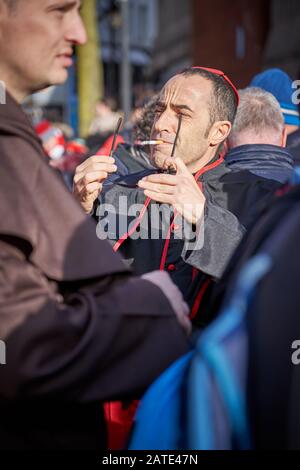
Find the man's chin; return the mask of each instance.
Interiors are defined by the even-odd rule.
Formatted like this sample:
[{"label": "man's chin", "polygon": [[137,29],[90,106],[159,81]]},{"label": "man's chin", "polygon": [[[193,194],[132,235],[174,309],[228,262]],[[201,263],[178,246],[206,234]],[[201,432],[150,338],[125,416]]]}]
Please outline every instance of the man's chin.
[{"label": "man's chin", "polygon": [[64,70],[60,72],[55,74],[54,74],[46,80],[45,81],[35,85],[33,89],[32,87],[31,94],[39,92],[45,90],[50,87],[54,86],[58,86],[64,84],[68,78],[68,74],[67,70]]},{"label": "man's chin", "polygon": [[52,72],[54,73],[49,74],[47,83],[47,87],[53,86],[60,85],[64,84],[68,78],[68,70],[65,68],[55,71]]},{"label": "man's chin", "polygon": [[62,68],[64,69],[61,69],[55,73],[50,77],[52,87],[54,85],[60,85],[64,83],[65,83],[68,78],[68,72],[67,68]]},{"label": "man's chin", "polygon": [[163,169],[164,163],[167,157],[167,156],[158,151],[156,151],[152,154],[151,159],[151,161],[154,166],[159,169]]}]

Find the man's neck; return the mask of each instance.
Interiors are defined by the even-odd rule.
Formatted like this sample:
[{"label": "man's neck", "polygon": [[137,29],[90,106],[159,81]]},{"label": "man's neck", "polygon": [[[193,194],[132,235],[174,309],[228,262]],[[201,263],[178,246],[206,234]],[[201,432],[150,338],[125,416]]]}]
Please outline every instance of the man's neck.
[{"label": "man's neck", "polygon": [[8,86],[6,86],[7,90],[12,98],[19,104],[21,104],[24,100],[26,97],[26,93],[21,93],[16,90],[15,89]]},{"label": "man's neck", "polygon": [[18,82],[18,80],[13,74],[13,73],[8,71],[0,65],[0,78],[3,83],[4,83],[6,91],[7,91],[16,102],[20,104],[30,93],[25,90],[24,91]]},{"label": "man's neck", "polygon": [[188,168],[191,173],[194,174],[196,173],[204,167],[214,159],[217,155],[217,151],[216,149],[212,149],[211,151],[206,152],[206,154],[198,160],[187,165]]},{"label": "man's neck", "polygon": [[289,135],[293,133],[299,129],[299,126],[295,125],[286,125],[287,135]]}]

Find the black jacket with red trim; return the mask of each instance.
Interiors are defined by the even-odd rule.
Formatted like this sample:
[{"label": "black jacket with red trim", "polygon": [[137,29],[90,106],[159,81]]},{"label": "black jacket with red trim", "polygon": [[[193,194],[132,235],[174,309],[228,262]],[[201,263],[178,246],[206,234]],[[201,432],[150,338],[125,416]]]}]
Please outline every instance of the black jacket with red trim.
[{"label": "black jacket with red trim", "polygon": [[247,226],[254,218],[258,203],[265,202],[280,184],[254,175],[248,171],[232,172],[221,159],[217,158],[203,169],[198,181],[206,198],[203,228],[195,236],[195,228],[186,223],[182,228],[182,220],[173,222],[174,215],[170,206],[147,200],[142,190],[136,187],[138,180],[153,171],[148,170],[123,177],[113,183],[108,183],[99,198],[96,215],[98,221],[97,233],[100,238],[108,238],[117,250],[121,252],[127,264],[131,266],[136,275],[158,269],[164,269],[169,272],[173,280],[181,290],[194,315],[196,315],[201,299],[208,284],[208,280],[218,280],[222,275],[231,256],[242,238]]}]

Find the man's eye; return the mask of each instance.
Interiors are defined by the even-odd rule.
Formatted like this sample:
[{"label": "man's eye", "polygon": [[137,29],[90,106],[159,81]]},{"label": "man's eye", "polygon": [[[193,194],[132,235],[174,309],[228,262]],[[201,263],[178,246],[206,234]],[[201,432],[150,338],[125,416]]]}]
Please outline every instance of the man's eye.
[{"label": "man's eye", "polygon": [[64,6],[63,6],[55,8],[55,10],[53,10],[62,14],[67,12],[71,9],[70,6],[71,5],[66,5]]},{"label": "man's eye", "polygon": [[54,13],[60,16],[62,16],[65,12],[66,11],[62,8],[58,8],[52,11],[54,12]]}]

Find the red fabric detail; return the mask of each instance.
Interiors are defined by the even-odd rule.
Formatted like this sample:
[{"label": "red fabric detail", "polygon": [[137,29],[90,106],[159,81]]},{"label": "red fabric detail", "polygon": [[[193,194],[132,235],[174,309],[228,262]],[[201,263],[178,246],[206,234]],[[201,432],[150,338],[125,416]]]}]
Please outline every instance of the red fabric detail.
[{"label": "red fabric detail", "polygon": [[232,89],[233,90],[237,100],[237,106],[239,103],[240,99],[239,94],[237,89],[233,83],[229,78],[223,71],[216,69],[199,66],[194,66],[191,68],[196,69],[200,69],[205,70],[219,76],[223,77],[225,81],[229,84]]},{"label": "red fabric detail", "polygon": [[[174,211],[174,218],[172,222],[168,231],[168,232],[164,246],[160,264],[160,270],[164,270],[165,268],[166,260],[169,246],[170,242],[170,236],[175,227],[175,223],[176,211]],[[202,188],[202,183],[197,181],[201,175],[214,168],[221,164],[224,160],[221,156],[216,161],[204,167],[196,173],[194,177],[200,188],[201,190]]]},{"label": "red fabric detail", "polygon": [[192,282],[194,281],[198,273],[199,272],[197,268],[193,267],[192,270]]},{"label": "red fabric detail", "polygon": [[219,156],[218,160],[204,167],[197,172],[194,177],[197,182],[198,180],[201,175],[214,168],[221,164],[224,160],[224,158],[220,156]]},{"label": "red fabric detail", "polygon": [[131,430],[138,405],[140,401],[132,401],[129,406],[125,408],[122,402],[108,402],[104,404],[104,413],[107,425],[108,439],[108,450],[124,450],[126,447],[129,435]]},{"label": "red fabric detail", "polygon": [[160,269],[161,271],[165,270],[165,267],[168,250],[170,242],[170,240],[171,232],[173,231],[176,214],[176,211],[174,211],[174,218],[169,228],[164,246],[161,259],[160,265]]},{"label": "red fabric detail", "polygon": [[[104,143],[100,149],[96,152],[96,155],[104,155],[109,156],[110,154],[111,148],[113,141],[114,136],[112,134]],[[115,145],[113,150],[116,150],[117,146],[125,142],[122,136],[118,135],[116,138],[116,140]]]},{"label": "red fabric detail", "polygon": [[46,120],[44,120],[40,122],[35,126],[35,130],[38,135],[44,134],[43,133],[48,131],[53,128],[52,124],[48,121]]},{"label": "red fabric detail", "polygon": [[211,281],[211,279],[206,279],[202,286],[201,287],[197,295],[190,314],[190,320],[193,320],[195,317],[199,309],[199,307],[203,298],[204,295]]},{"label": "red fabric detail", "polygon": [[[200,290],[197,295],[191,311],[190,317],[191,321],[196,315],[199,309],[200,304],[206,291],[208,286],[211,281],[210,279],[207,279],[202,286]],[[219,156],[218,160],[217,160],[211,164],[204,167],[195,174],[195,179],[197,182],[201,190],[202,190],[202,183],[197,181],[198,180],[201,175],[214,168],[221,164],[224,160],[223,156]],[[194,281],[199,271],[195,268],[193,266],[192,277],[192,282]]]},{"label": "red fabric detail", "polygon": [[202,182],[197,181],[198,187],[199,187],[202,192],[203,190],[203,186]]},{"label": "red fabric detail", "polygon": [[277,197],[281,197],[285,195],[290,189],[292,186],[288,183],[287,183],[281,187],[280,188],[276,190],[275,195]]},{"label": "red fabric detail", "polygon": [[171,272],[176,270],[176,266],[174,264],[170,264],[167,266],[167,270]]},{"label": "red fabric detail", "polygon": [[140,224],[143,217],[151,201],[152,200],[148,197],[145,202],[144,205],[144,206],[139,216],[136,220],[134,225],[133,226],[130,231],[123,235],[115,244],[113,248],[115,252],[118,251],[118,250],[123,243],[134,233]]}]

